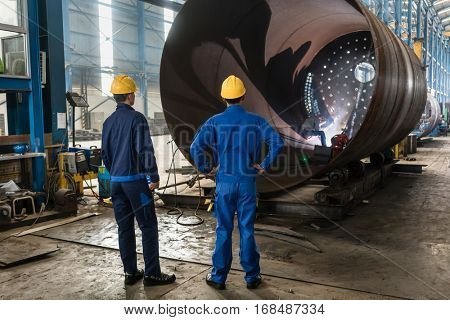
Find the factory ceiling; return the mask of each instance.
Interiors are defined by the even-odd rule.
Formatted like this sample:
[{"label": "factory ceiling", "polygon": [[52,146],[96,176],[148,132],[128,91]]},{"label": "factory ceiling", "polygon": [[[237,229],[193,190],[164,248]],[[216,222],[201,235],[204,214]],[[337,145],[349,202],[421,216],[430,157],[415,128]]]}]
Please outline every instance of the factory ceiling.
[{"label": "factory ceiling", "polygon": [[[437,13],[441,20],[445,31],[444,32],[447,37],[450,37],[450,0],[430,0],[435,8]],[[186,1],[184,0],[142,0],[142,1],[158,5],[162,5],[166,7],[170,8],[178,12]]]},{"label": "factory ceiling", "polygon": [[433,0],[433,4],[435,8],[437,13],[440,18],[445,29],[447,36],[449,31],[450,33],[450,0]]}]

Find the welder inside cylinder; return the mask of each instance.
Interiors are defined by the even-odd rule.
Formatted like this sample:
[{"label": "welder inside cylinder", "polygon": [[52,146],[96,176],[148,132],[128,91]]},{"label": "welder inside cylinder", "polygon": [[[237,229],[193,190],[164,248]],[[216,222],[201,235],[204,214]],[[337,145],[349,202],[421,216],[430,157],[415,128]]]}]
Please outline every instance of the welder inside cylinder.
[{"label": "welder inside cylinder", "polygon": [[355,136],[362,125],[375,89],[376,73],[376,64],[372,38],[370,32],[354,32],[338,38],[327,45],[316,55],[310,64],[296,75],[293,86],[296,94],[295,101],[295,108],[290,112],[281,113],[283,120],[290,125],[295,134],[291,137],[298,147],[323,146],[331,146],[331,141],[334,136],[344,134],[350,139]]}]

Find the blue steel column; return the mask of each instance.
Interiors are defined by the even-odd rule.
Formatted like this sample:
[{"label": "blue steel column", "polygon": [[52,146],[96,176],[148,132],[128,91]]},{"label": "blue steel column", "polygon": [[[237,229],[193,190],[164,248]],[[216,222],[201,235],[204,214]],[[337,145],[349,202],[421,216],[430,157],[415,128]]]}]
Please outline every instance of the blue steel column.
[{"label": "blue steel column", "polygon": [[445,58],[446,64],[445,62],[446,68],[446,97],[447,97],[446,101],[450,101],[449,97],[450,95],[450,50],[449,41],[447,38],[446,43],[446,60]]},{"label": "blue steel column", "polygon": [[439,58],[439,39],[438,32],[436,29],[435,34],[435,41],[434,50],[435,60],[434,70],[435,86],[435,90],[438,90],[438,86],[439,70],[438,60]]},{"label": "blue steel column", "polygon": [[[412,23],[412,14],[413,4],[413,0],[408,0],[408,18],[407,16],[408,22],[408,44],[411,48],[413,44],[412,37],[412,32],[413,28]],[[419,38],[418,34],[417,37]]]},{"label": "blue steel column", "polygon": [[377,0],[378,7],[379,9],[377,13],[378,18],[382,21],[383,21],[384,17],[384,6],[382,2],[382,0]]},{"label": "blue steel column", "polygon": [[437,92],[437,76],[438,67],[437,69],[438,51],[438,35],[437,26],[435,18],[433,21],[434,21],[434,27],[433,29],[434,33],[433,42],[434,40],[433,47],[433,53],[434,57],[433,64],[433,74],[434,88]]},{"label": "blue steel column", "polygon": [[[29,37],[30,59],[30,69],[32,81],[32,92],[26,92],[25,95],[28,95],[28,100],[30,120],[30,143],[31,151],[43,153],[44,151],[44,131],[43,108],[41,87],[40,64],[39,24],[38,13],[38,0],[29,0],[28,3]],[[43,191],[45,182],[45,163],[44,158],[35,158],[33,161],[33,191]]]},{"label": "blue steel column", "polygon": [[444,37],[443,50],[443,87],[444,103],[446,102],[448,94],[447,79],[448,76],[447,71],[447,59],[448,55],[447,46],[447,41]]},{"label": "blue steel column", "polygon": [[435,17],[433,20],[433,58],[434,56],[433,63],[433,70],[432,68],[433,74],[433,81],[434,87],[433,87],[436,91],[437,87],[437,76],[436,71],[437,73],[437,47],[438,41],[436,27],[437,27],[436,24]]},{"label": "blue steel column", "polygon": [[446,103],[449,91],[448,93],[447,79],[448,81],[447,59],[449,54],[447,48],[447,41],[448,40],[444,39],[443,48],[443,68],[444,66],[443,73],[443,97],[444,101],[442,102]]},{"label": "blue steel column", "polygon": [[440,47],[440,65],[441,63],[440,70],[440,81],[441,101],[443,104],[445,101],[444,80],[445,74],[445,69],[443,68],[444,64],[444,57],[445,59],[444,52],[444,46],[443,48],[444,43],[444,39],[443,38]]},{"label": "blue steel column", "polygon": [[[440,43],[440,38],[439,34],[437,34],[436,53],[436,84],[437,98],[438,102],[441,102],[440,79],[441,77],[441,67],[440,60],[441,56]],[[439,33],[439,29],[438,27],[438,31]]]},{"label": "blue steel column", "polygon": [[442,59],[442,43],[441,41],[442,39],[440,35],[438,37],[438,81],[437,85],[439,93],[439,102],[442,102]]},{"label": "blue steel column", "polygon": [[383,0],[382,10],[382,14],[383,20],[386,24],[388,24],[389,18],[389,1],[387,0]]},{"label": "blue steel column", "polygon": [[448,41],[449,40],[445,39],[444,46],[444,57],[443,61],[444,69],[444,85],[443,83],[444,91],[444,102],[445,104],[448,100],[449,90],[448,82],[449,78],[448,59],[450,55],[448,49]]},{"label": "blue steel column", "polygon": [[445,85],[446,73],[446,66],[445,62],[446,56],[445,37],[444,35],[443,37],[441,47],[441,52],[442,56],[441,63],[442,70],[441,85],[443,103],[445,103],[446,97],[446,93],[447,93]]},{"label": "blue steel column", "polygon": [[400,39],[402,39],[402,16],[403,18],[402,11],[402,0],[395,0],[394,14],[395,16],[395,32]]},{"label": "blue steel column", "polygon": [[419,0],[419,2],[417,6],[416,14],[417,24],[416,29],[417,27],[417,37],[418,39],[423,38],[422,31],[422,26],[423,8],[423,0]]},{"label": "blue steel column", "polygon": [[445,85],[446,73],[446,63],[445,65],[446,53],[445,40],[445,36],[443,37],[442,48],[442,59],[441,63],[442,67],[442,81],[441,85],[442,91],[443,103],[445,103],[446,99],[446,95],[447,93]]},{"label": "blue steel column", "polygon": [[441,83],[442,101],[444,104],[445,100],[445,95],[446,93],[444,83],[445,85],[444,79],[445,81],[445,70],[444,66],[445,58],[445,37],[443,37],[441,45]]},{"label": "blue steel column", "polygon": [[432,87],[434,91],[436,88],[436,83],[435,79],[436,73],[436,36],[435,27],[436,25],[435,20],[433,15],[431,33],[431,38],[430,36],[431,42],[431,71]]},{"label": "blue steel column", "polygon": [[147,118],[149,116],[148,95],[148,85],[146,69],[146,60],[145,47],[146,49],[145,32],[146,28],[145,23],[145,7],[143,1],[138,1],[137,5],[138,15],[138,36],[139,56],[141,77],[140,78],[140,89],[143,100],[144,106],[144,113]]},{"label": "blue steel column", "polygon": [[440,59],[439,52],[440,54],[439,47],[439,43],[440,39],[439,34],[439,29],[438,25],[436,25],[435,36],[435,64],[434,68],[435,76],[435,90],[438,91],[439,89],[439,57]]},{"label": "blue steel column", "polygon": [[431,89],[434,89],[434,28],[435,22],[434,17],[432,17],[430,33],[429,37],[430,41],[429,44],[430,58],[429,77],[429,78],[431,82]]},{"label": "blue steel column", "polygon": [[[423,54],[424,65],[428,68],[428,21],[429,11],[427,7],[426,11],[424,25],[424,39],[423,44],[424,56]],[[427,83],[429,88],[429,80],[430,82],[429,75],[429,70],[427,70]]]},{"label": "blue steel column", "polygon": [[47,110],[51,109],[46,113],[51,125],[52,139],[53,144],[67,143],[67,132],[66,128],[58,129],[58,121],[57,117],[58,113],[67,113],[65,94],[66,90],[65,83],[61,80],[65,75],[64,36],[63,17],[63,8],[61,0],[48,0],[44,1],[40,0],[40,4],[44,9],[42,18],[47,19],[41,24],[46,25],[46,30],[42,32],[47,36],[41,40],[41,48],[46,47],[48,54],[48,65],[47,84],[43,90],[43,101]]},{"label": "blue steel column", "polygon": [[441,36],[439,36],[439,48],[438,52],[439,52],[438,56],[439,66],[438,83],[438,87],[440,99],[441,104],[443,101],[443,92],[442,88],[443,70],[442,68],[443,64],[443,57],[442,42],[443,40]]}]

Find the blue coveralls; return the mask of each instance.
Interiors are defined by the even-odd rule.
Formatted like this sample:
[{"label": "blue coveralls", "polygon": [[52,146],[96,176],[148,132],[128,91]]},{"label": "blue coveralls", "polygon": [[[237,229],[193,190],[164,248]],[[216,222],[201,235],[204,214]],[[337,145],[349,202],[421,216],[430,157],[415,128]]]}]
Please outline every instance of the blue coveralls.
[{"label": "blue coveralls", "polygon": [[[256,180],[257,170],[252,167],[259,159],[262,145],[265,141],[269,146],[269,153],[261,164],[261,168],[268,169],[284,144],[279,134],[260,116],[247,112],[239,105],[228,106],[226,111],[209,119],[200,130],[191,146],[190,153],[199,170],[203,173],[210,173],[215,166],[219,168],[216,177],[216,192],[215,215],[217,220],[216,235],[216,244],[213,256],[212,280],[218,283],[225,283],[232,264],[232,233],[234,226],[234,216],[237,211],[240,239],[240,259],[241,265],[246,273],[245,278],[246,282],[254,282],[260,274],[259,260],[260,256],[254,237],[254,224],[256,216]],[[212,151],[213,159],[207,158],[208,150]]]},{"label": "blue coveralls", "polygon": [[127,104],[118,104],[116,111],[104,122],[102,140],[102,159],[111,176],[111,189],[113,206],[118,227],[120,251],[125,273],[134,274],[138,271],[136,251],[136,242],[134,222],[135,216],[142,233],[142,241],[146,276],[159,276],[161,272],[159,260],[158,227],[153,198],[147,182],[148,176],[152,182],[159,182],[158,170],[148,124],[146,118]]}]

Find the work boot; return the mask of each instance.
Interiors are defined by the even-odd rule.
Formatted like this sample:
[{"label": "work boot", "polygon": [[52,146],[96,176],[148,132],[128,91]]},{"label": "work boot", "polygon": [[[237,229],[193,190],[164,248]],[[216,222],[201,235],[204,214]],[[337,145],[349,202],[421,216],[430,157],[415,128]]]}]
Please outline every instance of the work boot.
[{"label": "work boot", "polygon": [[262,277],[260,276],[258,276],[255,281],[249,282],[247,284],[247,288],[251,290],[256,289],[258,288],[262,281]]},{"label": "work boot", "polygon": [[209,272],[209,274],[207,274],[206,279],[205,278],[207,284],[212,287],[216,289],[217,290],[225,290],[226,288],[226,287],[225,283],[218,283],[212,280],[212,276]]},{"label": "work boot", "polygon": [[174,283],[176,281],[176,277],[174,274],[170,275],[162,273],[158,276],[145,276],[143,282],[145,287],[153,286],[166,285]]},{"label": "work boot", "polygon": [[138,270],[136,273],[132,274],[125,273],[125,285],[133,285],[143,278],[144,276],[144,271],[142,270]]}]

